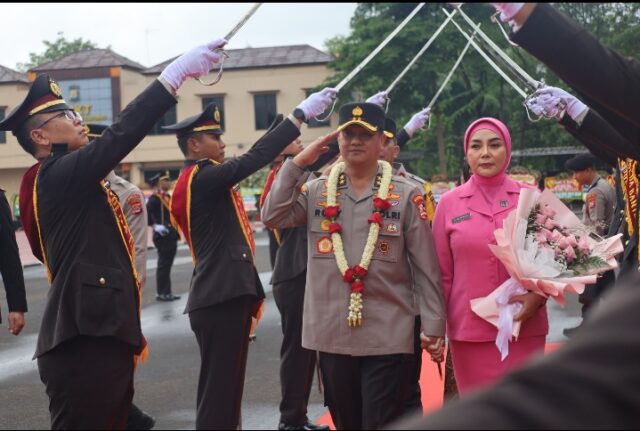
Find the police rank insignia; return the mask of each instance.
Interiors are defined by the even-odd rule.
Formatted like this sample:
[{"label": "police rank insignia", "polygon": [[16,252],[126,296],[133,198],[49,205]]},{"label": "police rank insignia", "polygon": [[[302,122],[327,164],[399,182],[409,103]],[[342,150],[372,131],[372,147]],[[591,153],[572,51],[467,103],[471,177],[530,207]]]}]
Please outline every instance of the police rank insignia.
[{"label": "police rank insignia", "polygon": [[338,187],[341,187],[346,185],[346,175],[343,173],[341,173],[338,179]]},{"label": "police rank insignia", "polygon": [[328,237],[323,237],[317,242],[316,247],[316,249],[319,254],[328,254],[332,253],[333,249],[332,240]]},{"label": "police rank insignia", "polygon": [[389,254],[390,248],[389,242],[385,241],[381,241],[378,246],[378,250],[381,254],[385,256]]},{"label": "police rank insignia", "polygon": [[419,213],[420,218],[423,220],[428,220],[428,215],[426,209],[424,197],[423,195],[417,195],[413,197],[412,201],[416,207]]},{"label": "police rank insignia", "polygon": [[50,80],[50,88],[53,94],[58,97],[62,97],[62,92],[60,88],[56,82],[52,80]]},{"label": "police rank insignia", "polygon": [[131,208],[133,213],[137,215],[142,213],[143,211],[142,202],[142,198],[139,194],[135,193],[137,194],[133,194],[127,198],[127,202]]}]

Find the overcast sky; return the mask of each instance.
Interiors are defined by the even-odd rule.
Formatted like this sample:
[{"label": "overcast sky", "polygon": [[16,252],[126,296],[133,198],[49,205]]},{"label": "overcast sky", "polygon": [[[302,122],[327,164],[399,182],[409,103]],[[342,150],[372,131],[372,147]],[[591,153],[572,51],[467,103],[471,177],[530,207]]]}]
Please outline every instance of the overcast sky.
[{"label": "overcast sky", "polygon": [[[42,53],[45,49],[42,40],[55,41],[60,30],[68,40],[81,38],[95,42],[101,49],[110,45],[113,51],[145,66],[152,66],[180,54],[193,47],[223,36],[229,32],[254,3],[210,3],[126,3],[78,3],[0,4],[1,30],[0,65],[15,69],[18,62],[28,62],[30,52]],[[335,35],[348,35],[350,19],[356,7],[356,3],[341,4],[333,3],[264,3],[227,46],[229,49],[304,44],[308,44],[324,51],[324,42]]]}]

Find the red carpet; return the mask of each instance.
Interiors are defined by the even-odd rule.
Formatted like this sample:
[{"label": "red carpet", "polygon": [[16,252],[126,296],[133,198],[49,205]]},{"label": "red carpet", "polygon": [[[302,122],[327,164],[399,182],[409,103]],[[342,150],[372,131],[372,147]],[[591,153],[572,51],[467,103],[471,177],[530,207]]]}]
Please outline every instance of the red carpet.
[{"label": "red carpet", "polygon": [[[438,408],[443,404],[443,382],[439,377],[436,364],[430,361],[428,354],[423,353],[423,359],[420,384],[421,384],[422,400],[424,411],[428,412]],[[326,424],[330,425],[332,430],[335,430],[329,411],[327,411],[323,416],[316,421],[319,424]],[[560,347],[561,343],[548,343],[544,351],[548,353]],[[443,365],[443,374],[444,372],[444,362]]]}]

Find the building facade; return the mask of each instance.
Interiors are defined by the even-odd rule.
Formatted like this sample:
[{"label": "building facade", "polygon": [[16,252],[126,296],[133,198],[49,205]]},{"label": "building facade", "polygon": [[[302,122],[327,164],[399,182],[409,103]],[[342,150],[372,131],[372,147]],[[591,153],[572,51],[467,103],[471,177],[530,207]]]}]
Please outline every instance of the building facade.
[{"label": "building facade", "polygon": [[[331,56],[308,45],[228,50],[229,58],[225,59],[222,79],[214,86],[206,86],[193,79],[186,81],[178,92],[179,103],[158,122],[137,148],[125,158],[117,172],[143,189],[148,188],[146,180],[159,171],[170,170],[175,178],[183,164],[183,156],[178,147],[175,135],[166,133],[161,127],[200,113],[208,103],[217,103],[221,114],[227,158],[245,153],[265,131],[278,113],[288,114],[313,89],[317,88],[331,73],[327,66]],[[85,122],[109,125],[116,119],[121,110],[155,79],[172,59],[153,67],[148,68],[106,49],[94,49],[76,53],[38,67],[23,75],[0,65],[0,119],[6,115],[25,98],[30,83],[38,73],[48,73],[57,81],[68,104],[82,114]],[[25,170],[34,164],[34,159],[21,148],[11,133],[0,132],[0,187],[7,191],[7,198],[18,194],[20,180]],[[301,139],[306,144],[336,128],[337,118],[335,113],[325,122],[311,121],[309,125],[303,126]],[[202,81],[212,82],[219,70],[214,70]]]}]

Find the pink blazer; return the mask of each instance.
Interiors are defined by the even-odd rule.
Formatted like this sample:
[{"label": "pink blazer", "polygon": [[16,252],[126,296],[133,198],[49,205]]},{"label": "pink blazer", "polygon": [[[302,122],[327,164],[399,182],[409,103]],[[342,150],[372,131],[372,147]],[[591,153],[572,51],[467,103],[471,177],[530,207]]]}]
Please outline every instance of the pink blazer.
[{"label": "pink blazer", "polygon": [[[503,221],[510,212],[516,208],[521,188],[525,186],[507,178],[490,208],[481,192],[473,182],[469,181],[442,196],[437,207],[432,227],[442,278],[442,285],[447,311],[447,336],[451,339],[461,341],[494,341],[498,330],[492,325],[479,317],[471,310],[470,300],[487,295],[509,278],[506,269],[490,250],[487,245],[496,243],[493,231],[502,227]],[[546,307],[541,307],[537,313],[522,325],[520,337],[547,335],[548,331],[548,323]]]}]

